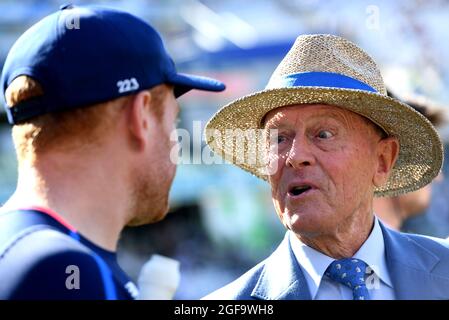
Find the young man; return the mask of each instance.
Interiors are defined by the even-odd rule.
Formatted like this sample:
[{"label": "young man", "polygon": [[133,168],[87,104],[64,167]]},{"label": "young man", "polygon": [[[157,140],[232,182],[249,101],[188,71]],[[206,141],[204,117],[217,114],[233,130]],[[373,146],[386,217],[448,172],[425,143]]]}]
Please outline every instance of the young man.
[{"label": "young man", "polygon": [[117,264],[115,251],[122,227],[156,222],[164,218],[168,209],[168,192],[175,173],[175,164],[170,161],[170,152],[174,145],[169,138],[178,113],[177,97],[192,89],[219,91],[224,90],[224,85],[216,80],[177,73],[158,33],[145,22],[125,12],[99,7],[81,7],[65,6],[59,11],[45,18],[33,26],[20,37],[11,49],[4,65],[1,83],[8,118],[13,127],[13,138],[17,153],[19,169],[17,189],[4,206],[0,215],[0,299],[129,299],[137,297],[137,289]]}]

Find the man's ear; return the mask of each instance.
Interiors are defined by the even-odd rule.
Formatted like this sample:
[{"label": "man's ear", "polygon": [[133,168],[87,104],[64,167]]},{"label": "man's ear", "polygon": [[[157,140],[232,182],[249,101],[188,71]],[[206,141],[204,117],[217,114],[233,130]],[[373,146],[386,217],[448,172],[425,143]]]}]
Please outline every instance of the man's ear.
[{"label": "man's ear", "polygon": [[148,140],[149,136],[148,132],[150,128],[151,124],[150,110],[152,97],[151,96],[151,91],[145,90],[136,94],[134,98],[128,107],[128,118],[127,120],[130,137],[132,141],[134,147],[140,150],[145,146]]},{"label": "man's ear", "polygon": [[399,153],[399,142],[398,138],[394,137],[388,137],[379,141],[377,147],[377,167],[375,173],[373,177],[373,182],[376,187],[379,187],[386,183],[388,179],[392,169],[398,157]]}]

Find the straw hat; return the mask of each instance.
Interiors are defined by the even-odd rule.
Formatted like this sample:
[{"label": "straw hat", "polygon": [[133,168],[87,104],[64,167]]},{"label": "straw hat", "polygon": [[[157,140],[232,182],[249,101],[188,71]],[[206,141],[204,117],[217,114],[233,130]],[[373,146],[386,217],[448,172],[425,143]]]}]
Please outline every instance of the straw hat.
[{"label": "straw hat", "polygon": [[400,144],[400,154],[387,183],[375,190],[375,196],[392,196],[416,190],[431,182],[439,173],[443,160],[443,150],[441,141],[434,127],[425,117],[406,104],[387,96],[386,88],[377,65],[370,56],[350,41],[333,35],[304,35],[298,37],[293,46],[274,72],[264,90],[245,96],[224,106],[211,119],[206,126],[205,137],[211,149],[226,160],[267,181],[266,160],[266,153],[254,147],[263,143],[264,137],[250,129],[262,129],[261,121],[268,112],[276,108],[289,105],[318,103],[338,106],[359,114],[369,119],[380,127],[389,135],[398,137]]}]

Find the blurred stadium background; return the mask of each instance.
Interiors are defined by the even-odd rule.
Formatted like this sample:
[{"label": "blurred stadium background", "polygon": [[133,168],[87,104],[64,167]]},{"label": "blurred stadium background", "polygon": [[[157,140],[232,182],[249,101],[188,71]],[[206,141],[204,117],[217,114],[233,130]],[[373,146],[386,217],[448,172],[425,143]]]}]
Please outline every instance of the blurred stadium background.
[{"label": "blurred stadium background", "polygon": [[[216,94],[192,93],[179,100],[182,109],[179,126],[192,132],[196,130],[192,121],[201,121],[202,126],[219,107],[236,98],[263,88],[275,67],[288,50],[298,35],[309,33],[330,33],[343,36],[359,44],[378,62],[388,85],[398,93],[420,93],[448,107],[449,103],[449,1],[428,0],[386,1],[376,0],[366,1],[264,0],[254,1],[224,0],[220,1],[176,0],[158,1],[154,0],[112,1],[72,1],[73,4],[101,4],[126,10],[148,21],[159,30],[180,71],[197,73],[219,78],[226,83],[228,88],[224,93]],[[229,165],[181,164],[178,169],[171,194],[171,211],[166,220],[158,224],[124,230],[120,241],[119,260],[124,269],[135,279],[142,265],[152,254],[157,253],[177,259],[181,262],[182,280],[175,299],[196,299],[229,282],[267,255],[276,247],[284,232],[271,204],[269,188],[265,183]],[[0,66],[16,38],[30,26],[66,2],[53,0],[26,1],[0,0]],[[449,237],[449,201],[448,164],[446,160],[444,170],[446,178],[434,185],[431,205],[425,214],[407,222],[407,230],[442,237]],[[16,164],[10,133],[3,111],[0,111],[0,203],[4,202],[15,188]],[[449,127],[440,130],[446,145],[449,141]],[[192,141],[192,149],[203,150],[204,146]]]}]

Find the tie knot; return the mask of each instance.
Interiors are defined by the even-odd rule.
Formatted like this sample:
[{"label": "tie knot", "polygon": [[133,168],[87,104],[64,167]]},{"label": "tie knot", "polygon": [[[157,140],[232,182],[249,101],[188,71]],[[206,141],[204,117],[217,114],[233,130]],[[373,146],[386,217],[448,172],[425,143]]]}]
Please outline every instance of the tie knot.
[{"label": "tie knot", "polygon": [[352,258],[346,258],[344,259],[336,260],[330,264],[327,269],[325,274],[333,280],[342,284],[348,287],[353,291],[362,289],[366,290],[365,280],[365,276],[367,265],[363,260]]}]

